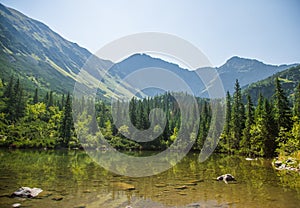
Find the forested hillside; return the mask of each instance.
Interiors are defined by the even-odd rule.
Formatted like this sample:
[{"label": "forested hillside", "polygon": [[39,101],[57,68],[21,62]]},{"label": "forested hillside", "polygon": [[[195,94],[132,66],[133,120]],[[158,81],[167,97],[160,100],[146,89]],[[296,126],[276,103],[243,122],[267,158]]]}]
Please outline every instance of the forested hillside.
[{"label": "forested hillside", "polygon": [[260,93],[265,97],[271,99],[274,93],[275,87],[275,85],[274,80],[277,76],[281,82],[282,87],[286,94],[290,99],[293,99],[294,95],[294,90],[298,84],[300,79],[300,65],[298,65],[277,73],[263,80],[253,83],[248,86],[244,88],[243,92],[245,96],[244,95],[245,98],[247,94],[250,94],[253,100],[257,101]]}]

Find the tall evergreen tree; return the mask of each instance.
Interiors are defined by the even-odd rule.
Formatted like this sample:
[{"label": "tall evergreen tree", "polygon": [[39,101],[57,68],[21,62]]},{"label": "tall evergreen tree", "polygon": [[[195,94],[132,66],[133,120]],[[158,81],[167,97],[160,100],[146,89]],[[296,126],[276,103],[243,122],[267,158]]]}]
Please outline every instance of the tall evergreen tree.
[{"label": "tall evergreen tree", "polygon": [[49,96],[48,103],[47,104],[47,108],[49,108],[49,107],[54,105],[53,96],[53,91],[50,91]]},{"label": "tall evergreen tree", "polygon": [[232,100],[231,102],[231,96],[229,92],[230,91],[227,91],[226,98],[226,115],[224,129],[224,134],[228,136],[230,131],[231,115],[231,108],[232,108],[231,104]]},{"label": "tall evergreen tree", "polygon": [[16,97],[14,83],[14,79],[15,78],[11,77],[9,82],[5,89],[3,97],[6,105],[5,112],[9,121],[13,121],[15,117],[15,111]]},{"label": "tall evergreen tree", "polygon": [[274,126],[274,120],[273,107],[268,100],[264,98],[260,95],[260,98],[257,106],[255,112],[255,123],[252,127],[250,132],[251,134],[251,146],[250,153],[254,155],[261,156],[265,156],[270,157],[274,155],[277,145],[276,140],[277,130]]},{"label": "tall evergreen tree", "polygon": [[292,126],[291,113],[291,111],[289,105],[288,100],[283,90],[278,77],[275,80],[275,95],[274,93],[275,99],[275,110],[275,120],[277,124],[277,128],[279,132],[280,131],[282,127],[282,129],[290,130]]},{"label": "tall evergreen tree", "polygon": [[263,144],[264,148],[263,146],[264,153],[263,151],[263,156],[270,157],[274,156],[276,148],[277,148],[276,137],[277,132],[276,129],[274,131],[274,124],[273,107],[270,102],[266,99],[264,101],[264,108],[263,118],[263,128],[265,128],[266,135],[264,137]]},{"label": "tall evergreen tree", "polygon": [[210,123],[210,119],[209,106],[208,102],[204,101],[201,104],[200,119],[199,126],[199,130],[197,140],[197,148],[202,150],[204,142],[207,137],[207,134],[209,129]]},{"label": "tall evergreen tree", "polygon": [[5,100],[6,106],[5,113],[6,111],[8,120],[14,122],[23,116],[25,108],[25,102],[22,88],[21,88],[19,79],[18,78],[15,84],[12,77],[4,93]]},{"label": "tall evergreen tree", "polygon": [[62,120],[61,122],[60,135],[62,139],[62,146],[64,147],[68,147],[70,140],[71,142],[72,136],[72,131],[74,127],[73,126],[72,111],[71,98],[69,93],[68,92],[67,96],[63,112]]},{"label": "tall evergreen tree", "polygon": [[294,102],[293,113],[295,117],[296,115],[297,119],[300,119],[300,83],[299,83],[296,88],[295,90],[294,97],[295,95],[294,100]]},{"label": "tall evergreen tree", "polygon": [[250,153],[251,145],[251,141],[250,143],[251,137],[250,131],[252,127],[252,126],[254,123],[254,107],[251,98],[250,94],[248,94],[247,97],[246,114],[245,129],[244,127],[241,143],[241,152],[245,154],[249,154]]},{"label": "tall evergreen tree", "polygon": [[234,151],[239,149],[239,144],[242,138],[242,133],[244,126],[245,117],[244,112],[245,114],[244,106],[242,102],[242,98],[241,89],[238,80],[236,80],[235,87],[235,92],[233,98],[232,112],[231,121],[231,136],[232,142],[230,145],[230,151]]},{"label": "tall evergreen tree", "polygon": [[259,94],[257,104],[257,105],[254,112],[254,119],[257,124],[258,119],[261,117],[263,109],[263,106],[264,98],[260,92]]},{"label": "tall evergreen tree", "polygon": [[23,93],[23,89],[19,86],[16,93],[16,97],[15,110],[15,119],[19,119],[20,118],[24,115],[25,107],[26,107]]},{"label": "tall evergreen tree", "polygon": [[60,110],[62,110],[65,105],[65,96],[63,93],[60,105]]},{"label": "tall evergreen tree", "polygon": [[47,105],[49,101],[49,92],[47,92],[44,98],[44,103]]},{"label": "tall evergreen tree", "polygon": [[37,104],[39,101],[39,97],[38,88],[36,88],[35,91],[33,100],[33,104]]}]

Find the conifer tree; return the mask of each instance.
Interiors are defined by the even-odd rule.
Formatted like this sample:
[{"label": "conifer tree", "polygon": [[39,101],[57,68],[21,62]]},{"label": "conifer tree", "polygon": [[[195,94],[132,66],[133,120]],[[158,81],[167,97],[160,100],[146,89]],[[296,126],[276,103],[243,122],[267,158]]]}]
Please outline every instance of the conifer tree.
[{"label": "conifer tree", "polygon": [[39,101],[39,97],[38,93],[39,95],[38,91],[38,87],[37,89],[36,87],[35,92],[33,100],[33,104],[37,104]]},{"label": "conifer tree", "polygon": [[247,99],[246,111],[246,115],[245,128],[244,127],[241,143],[241,152],[245,154],[249,154],[250,152],[251,147],[250,143],[251,137],[250,131],[254,122],[254,107],[251,98],[250,94],[248,94]]},{"label": "conifer tree", "polygon": [[231,107],[232,109],[231,102],[231,96],[229,92],[230,91],[227,91],[226,98],[226,116],[225,120],[224,133],[227,137],[228,136],[230,131],[231,115]]},{"label": "conifer tree", "polygon": [[295,95],[294,100],[293,114],[296,118],[297,116],[297,119],[300,119],[300,83],[299,83],[296,88],[295,90],[294,97]]},{"label": "conifer tree", "polygon": [[263,108],[263,104],[264,98],[260,92],[259,94],[257,104],[257,105],[254,112],[254,118],[256,124],[258,120],[260,117],[261,117]]},{"label": "conifer tree", "polygon": [[277,124],[278,133],[281,129],[290,130],[292,126],[291,114],[291,111],[289,105],[288,100],[283,90],[279,80],[278,77],[275,80],[275,91],[274,98],[275,96],[274,111],[275,121]]},{"label": "conifer tree", "polygon": [[241,140],[242,136],[242,132],[244,127],[244,116],[245,118],[244,111],[244,106],[242,102],[242,98],[241,89],[238,80],[236,80],[235,87],[235,92],[233,98],[232,110],[231,121],[231,136],[232,142],[229,147],[230,151],[238,150],[239,148],[239,144]]},{"label": "conifer tree", "polygon": [[62,120],[61,122],[60,135],[62,139],[62,146],[64,147],[68,147],[68,145],[72,138],[73,123],[72,114],[71,98],[69,93],[68,92],[67,96],[63,112]]},{"label": "conifer tree", "polygon": [[51,91],[50,90],[49,97],[47,104],[47,108],[49,108],[49,107],[54,105],[53,96],[53,91]]},{"label": "conifer tree", "polygon": [[263,107],[264,106],[263,111],[264,109],[263,116],[263,128],[265,128],[266,135],[264,137],[263,143],[264,149],[263,147],[264,153],[263,151],[263,156],[270,157],[274,156],[275,151],[277,147],[276,139],[276,135],[277,133],[276,128],[274,131],[274,124],[273,107],[270,102],[266,99],[265,98]]}]

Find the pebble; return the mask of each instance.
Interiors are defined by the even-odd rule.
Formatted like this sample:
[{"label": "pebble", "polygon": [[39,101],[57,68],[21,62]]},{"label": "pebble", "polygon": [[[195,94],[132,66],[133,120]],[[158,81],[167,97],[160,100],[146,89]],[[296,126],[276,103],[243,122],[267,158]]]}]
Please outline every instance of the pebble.
[{"label": "pebble", "polygon": [[21,204],[20,203],[16,203],[12,205],[12,207],[17,208],[21,206]]},{"label": "pebble", "polygon": [[181,189],[179,190],[187,189],[187,186],[183,185],[184,186],[175,187],[175,189]]},{"label": "pebble", "polygon": [[56,201],[60,201],[64,198],[61,196],[56,196],[52,198],[52,200]]}]

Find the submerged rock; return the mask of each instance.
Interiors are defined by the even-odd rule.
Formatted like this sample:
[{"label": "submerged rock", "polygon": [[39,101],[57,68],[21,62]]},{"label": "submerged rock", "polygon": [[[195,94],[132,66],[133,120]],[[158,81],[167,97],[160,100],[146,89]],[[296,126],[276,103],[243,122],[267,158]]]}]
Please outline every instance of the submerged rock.
[{"label": "submerged rock", "polygon": [[296,159],[292,158],[288,158],[287,160],[283,161],[278,160],[278,159],[272,163],[276,170],[283,170],[296,171],[300,172],[300,164],[299,162],[299,167],[297,167],[297,163]]},{"label": "submerged rock", "polygon": [[52,200],[57,201],[61,201],[63,198],[63,196],[59,195],[55,196],[52,198]]},{"label": "submerged rock", "polygon": [[245,158],[245,160],[250,161],[257,160],[257,158]]},{"label": "submerged rock", "polygon": [[281,166],[282,165],[282,161],[277,160],[277,161],[274,162],[275,167],[277,167],[277,168]]},{"label": "submerged rock", "polygon": [[38,194],[42,192],[43,190],[40,188],[32,188],[26,187],[22,187],[20,188],[12,194],[12,197],[17,197],[32,198],[38,196]]},{"label": "submerged rock", "polygon": [[187,189],[187,186],[183,185],[184,186],[175,187],[175,189],[184,190],[182,189]]},{"label": "submerged rock", "polygon": [[112,184],[114,185],[114,186],[122,190],[129,190],[127,191],[131,190],[135,190],[135,187],[133,185],[123,182],[116,182]]},{"label": "submerged rock", "polygon": [[15,208],[21,207],[21,204],[20,203],[16,203],[11,206]]},{"label": "submerged rock", "polygon": [[218,177],[217,178],[218,182],[219,181],[223,180],[227,185],[228,183],[228,181],[236,181],[236,179],[230,174],[225,174],[223,175],[222,175]]}]

